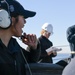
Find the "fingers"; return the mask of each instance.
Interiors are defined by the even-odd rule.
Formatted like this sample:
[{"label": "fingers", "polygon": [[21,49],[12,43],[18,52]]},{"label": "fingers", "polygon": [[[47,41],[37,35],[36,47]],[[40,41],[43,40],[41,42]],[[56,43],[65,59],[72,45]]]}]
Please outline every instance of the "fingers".
[{"label": "fingers", "polygon": [[52,54],[57,55],[57,52],[55,51],[52,52],[54,53]]},{"label": "fingers", "polygon": [[55,51],[51,51],[46,53],[49,55],[51,55],[53,53],[55,55],[57,55],[57,52]]},{"label": "fingers", "polygon": [[28,34],[27,37],[28,42],[32,42],[35,43],[36,41],[36,35],[32,34]]},{"label": "fingers", "polygon": [[50,55],[54,52],[51,51],[46,53],[48,54],[49,55]]},{"label": "fingers", "polygon": [[22,36],[24,36],[22,39],[23,43],[24,43],[30,46],[36,46],[37,44],[37,38],[35,34],[26,34],[26,33]]}]

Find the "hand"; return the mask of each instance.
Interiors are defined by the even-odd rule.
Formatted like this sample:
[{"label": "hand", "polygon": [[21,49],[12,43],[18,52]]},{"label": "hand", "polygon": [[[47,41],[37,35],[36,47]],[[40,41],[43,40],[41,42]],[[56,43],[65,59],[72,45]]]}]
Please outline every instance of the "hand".
[{"label": "hand", "polygon": [[52,51],[48,52],[47,51],[47,55],[50,55],[54,52]]},{"label": "hand", "polygon": [[57,52],[55,51],[51,51],[46,53],[49,55],[51,55],[53,52],[53,55],[57,55]]},{"label": "hand", "polygon": [[36,35],[32,34],[28,34],[24,33],[22,39],[23,43],[24,43],[33,49],[36,49],[37,47],[37,39]]},{"label": "hand", "polygon": [[52,52],[54,53],[52,54],[57,55],[57,52],[55,51]]}]

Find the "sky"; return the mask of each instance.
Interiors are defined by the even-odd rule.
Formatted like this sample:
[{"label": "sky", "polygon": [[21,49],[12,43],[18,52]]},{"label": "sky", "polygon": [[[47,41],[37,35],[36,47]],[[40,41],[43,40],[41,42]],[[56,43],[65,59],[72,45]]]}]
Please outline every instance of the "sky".
[{"label": "sky", "polygon": [[[66,31],[68,27],[74,25],[75,23],[75,0],[18,0],[18,2],[20,2],[25,9],[28,10],[35,11],[36,13],[36,15],[34,17],[26,19],[28,20],[25,21],[27,21],[23,29],[23,32],[26,32],[28,34],[36,34],[37,37],[41,36],[40,35],[42,25],[47,22],[53,25],[53,30],[54,34],[49,38],[53,43],[53,45],[57,47],[59,46],[59,47],[63,45],[63,46],[69,45],[69,44],[66,37]],[[71,51],[70,50],[69,46],[65,47],[67,48],[64,48],[62,52],[63,52],[67,53]],[[25,45],[22,45],[20,41],[19,40],[20,45],[23,46]]]}]

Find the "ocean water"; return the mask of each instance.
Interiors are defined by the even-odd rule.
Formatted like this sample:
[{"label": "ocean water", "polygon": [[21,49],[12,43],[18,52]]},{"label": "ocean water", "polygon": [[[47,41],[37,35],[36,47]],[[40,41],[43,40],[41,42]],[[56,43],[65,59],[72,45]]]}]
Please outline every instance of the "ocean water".
[{"label": "ocean water", "polygon": [[71,54],[69,53],[58,53],[56,57],[53,57],[53,63],[55,63],[61,60],[63,60],[71,57]]},{"label": "ocean water", "polygon": [[71,53],[70,46],[68,45],[64,45],[60,46],[56,46],[59,50],[61,47],[62,50],[57,52],[57,56],[55,57],[53,57],[53,63],[55,63],[61,60],[63,60],[71,57]]}]

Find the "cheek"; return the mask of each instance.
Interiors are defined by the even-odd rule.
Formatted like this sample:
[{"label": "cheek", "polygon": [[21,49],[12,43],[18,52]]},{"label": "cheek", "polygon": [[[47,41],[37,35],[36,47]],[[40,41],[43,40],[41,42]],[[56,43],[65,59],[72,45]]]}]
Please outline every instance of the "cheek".
[{"label": "cheek", "polygon": [[21,26],[16,26],[16,28],[17,32],[21,32],[22,30]]},{"label": "cheek", "polygon": [[20,36],[22,33],[22,28],[18,25],[17,25],[14,27],[15,31],[15,35]]}]

